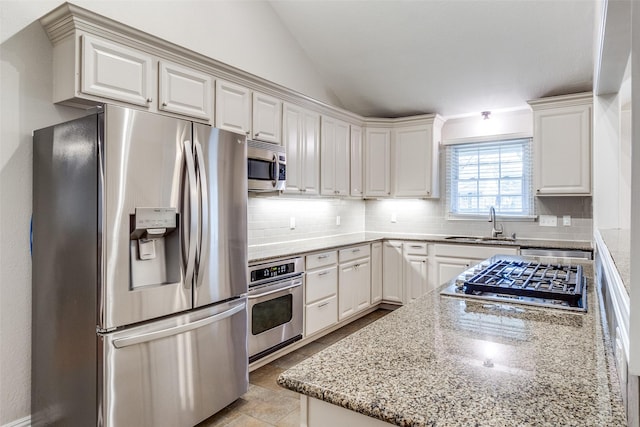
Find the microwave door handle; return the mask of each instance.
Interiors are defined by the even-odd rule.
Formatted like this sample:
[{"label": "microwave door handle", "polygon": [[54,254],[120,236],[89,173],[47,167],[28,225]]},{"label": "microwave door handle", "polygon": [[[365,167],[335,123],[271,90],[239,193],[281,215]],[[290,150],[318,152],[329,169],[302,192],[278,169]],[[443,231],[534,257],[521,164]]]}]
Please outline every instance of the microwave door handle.
[{"label": "microwave door handle", "polygon": [[184,141],[184,153],[187,170],[189,199],[189,224],[188,243],[184,282],[184,287],[190,289],[192,286],[192,281],[195,265],[196,246],[197,234],[197,217],[198,201],[196,177],[193,152],[191,146],[191,141]]},{"label": "microwave door handle", "polygon": [[198,177],[200,193],[200,203],[201,207],[200,214],[200,232],[198,256],[198,266],[196,274],[196,288],[202,284],[203,276],[203,270],[208,257],[209,241],[209,211],[208,186],[203,151],[200,143],[196,140],[195,145],[195,151],[197,163]]},{"label": "microwave door handle", "polygon": [[273,154],[272,165],[272,176],[273,188],[277,187],[278,176],[279,168],[278,158],[277,154]]}]

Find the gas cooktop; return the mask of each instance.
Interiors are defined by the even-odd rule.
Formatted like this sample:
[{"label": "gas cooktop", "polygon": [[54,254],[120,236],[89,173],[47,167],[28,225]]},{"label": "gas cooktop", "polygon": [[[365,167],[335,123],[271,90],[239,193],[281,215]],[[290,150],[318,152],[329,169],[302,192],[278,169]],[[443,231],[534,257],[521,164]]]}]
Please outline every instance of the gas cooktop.
[{"label": "gas cooktop", "polygon": [[493,258],[463,273],[450,283],[440,294],[444,295],[494,301],[524,304],[583,312],[587,311],[586,289],[587,283],[580,265],[568,265],[545,263],[524,259],[497,259]]}]

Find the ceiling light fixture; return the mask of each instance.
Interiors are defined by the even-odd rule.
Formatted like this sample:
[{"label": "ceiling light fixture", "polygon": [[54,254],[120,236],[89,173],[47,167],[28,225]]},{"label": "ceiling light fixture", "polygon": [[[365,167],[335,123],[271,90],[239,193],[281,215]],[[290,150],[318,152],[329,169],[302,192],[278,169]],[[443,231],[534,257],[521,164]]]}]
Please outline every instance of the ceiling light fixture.
[{"label": "ceiling light fixture", "polygon": [[489,117],[491,113],[490,111],[484,111],[482,112],[481,113],[481,114],[484,120],[487,120],[491,117]]}]

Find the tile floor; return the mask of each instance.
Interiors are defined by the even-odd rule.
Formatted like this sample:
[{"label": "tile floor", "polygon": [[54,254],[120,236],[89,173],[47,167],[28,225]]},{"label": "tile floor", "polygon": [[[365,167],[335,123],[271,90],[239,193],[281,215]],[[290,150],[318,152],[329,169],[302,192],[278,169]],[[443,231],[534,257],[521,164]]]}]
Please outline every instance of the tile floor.
[{"label": "tile floor", "polygon": [[283,388],[277,385],[276,380],[280,373],[310,356],[389,313],[389,310],[379,309],[347,325],[250,373],[249,378],[249,389],[247,393],[219,412],[201,423],[197,427],[296,427],[300,426],[299,413],[299,394]]}]

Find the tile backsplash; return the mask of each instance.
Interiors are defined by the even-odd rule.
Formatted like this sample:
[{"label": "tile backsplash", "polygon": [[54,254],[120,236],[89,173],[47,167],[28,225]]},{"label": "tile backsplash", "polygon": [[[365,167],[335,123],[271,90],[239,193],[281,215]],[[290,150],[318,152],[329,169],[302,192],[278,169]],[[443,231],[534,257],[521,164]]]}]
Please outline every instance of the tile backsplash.
[{"label": "tile backsplash", "polygon": [[[368,200],[278,196],[257,196],[251,195],[248,200],[248,246],[255,246],[365,232],[410,233],[444,235],[462,235],[489,236],[492,228],[488,220],[452,220],[447,218],[445,200],[397,199]],[[536,200],[536,214],[558,216],[558,227],[541,227],[538,221],[498,221],[504,226],[504,235],[509,236],[515,233],[518,238],[534,238],[558,240],[577,240],[588,241],[592,239],[592,210],[590,197],[549,197]],[[562,226],[563,215],[571,215],[571,226]],[[336,219],[339,215],[341,224],[336,226]]]},{"label": "tile backsplash", "polygon": [[[486,220],[468,220],[448,219],[445,198],[437,200],[399,199],[367,200],[365,211],[365,227],[367,232],[413,233],[444,235],[459,235],[490,236],[492,227],[488,220],[488,211]],[[518,238],[534,238],[566,240],[591,240],[592,236],[591,197],[558,197],[554,198],[538,199],[536,203],[536,214],[559,216],[557,227],[541,227],[537,221],[497,220],[504,226],[504,236],[511,236],[514,232]],[[571,226],[563,226],[561,218],[565,215],[571,215]]]},{"label": "tile backsplash", "polygon": [[[261,245],[332,236],[344,234],[361,233],[365,231],[365,202],[361,200],[322,198],[295,198],[287,196],[255,196],[251,195],[248,200],[248,240],[249,246]],[[340,226],[335,220],[340,216]]]}]

